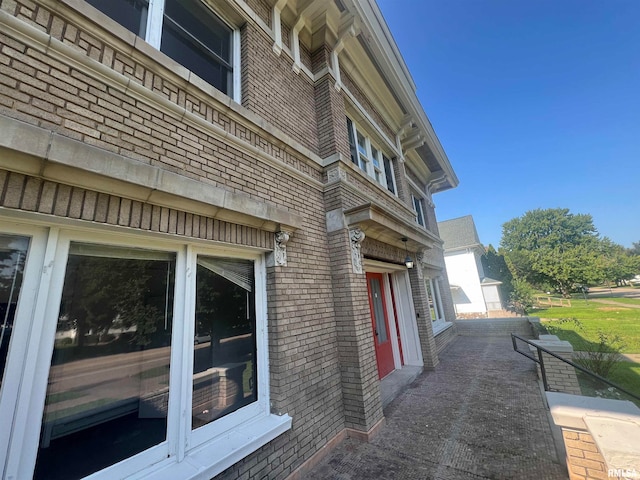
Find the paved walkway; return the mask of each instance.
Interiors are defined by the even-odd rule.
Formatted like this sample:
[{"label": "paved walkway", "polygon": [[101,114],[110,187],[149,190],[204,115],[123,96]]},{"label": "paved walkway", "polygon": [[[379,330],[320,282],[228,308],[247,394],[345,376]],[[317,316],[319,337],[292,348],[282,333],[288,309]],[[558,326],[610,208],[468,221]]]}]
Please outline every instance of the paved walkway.
[{"label": "paved walkway", "polygon": [[481,479],[564,480],[568,478],[563,466],[558,463],[545,408],[534,370],[534,363],[513,351],[509,336],[497,337],[459,337],[446,349],[436,370],[424,373],[385,409],[386,424],[370,444],[348,439],[337,447],[311,472],[305,476],[305,480],[372,480],[376,479],[421,480],[477,480]]}]

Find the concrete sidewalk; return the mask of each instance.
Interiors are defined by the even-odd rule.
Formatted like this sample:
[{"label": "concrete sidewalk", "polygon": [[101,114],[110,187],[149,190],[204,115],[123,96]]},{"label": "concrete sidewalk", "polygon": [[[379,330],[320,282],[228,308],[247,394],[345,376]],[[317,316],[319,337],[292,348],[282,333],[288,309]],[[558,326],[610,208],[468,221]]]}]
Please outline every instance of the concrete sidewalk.
[{"label": "concrete sidewalk", "polygon": [[512,479],[551,480],[568,478],[564,466],[558,461],[533,362],[513,351],[510,337],[468,337],[460,336],[445,351],[436,370],[424,373],[385,409],[386,424],[370,444],[348,439],[339,445],[310,472],[304,476],[305,480],[437,479],[442,480]]}]

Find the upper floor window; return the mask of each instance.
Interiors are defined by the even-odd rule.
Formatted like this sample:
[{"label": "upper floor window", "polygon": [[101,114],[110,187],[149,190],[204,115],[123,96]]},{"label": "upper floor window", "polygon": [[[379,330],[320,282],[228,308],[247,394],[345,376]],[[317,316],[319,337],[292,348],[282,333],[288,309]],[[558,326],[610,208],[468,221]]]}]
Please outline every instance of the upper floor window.
[{"label": "upper floor window", "polygon": [[422,198],[413,192],[411,195],[413,207],[414,211],[416,215],[416,222],[423,227],[426,227],[423,205],[422,204]]},{"label": "upper floor window", "polygon": [[235,32],[199,0],[162,0],[150,2],[146,0],[86,0],[92,5],[132,32],[141,37],[170,57],[190,70],[219,90],[230,96],[234,96],[234,43],[238,41]]},{"label": "upper floor window", "polygon": [[394,176],[391,160],[387,157],[372,143],[371,139],[358,130],[350,119],[347,117],[348,136],[350,145],[351,161],[371,177],[378,183],[389,190],[391,193],[396,194]]}]

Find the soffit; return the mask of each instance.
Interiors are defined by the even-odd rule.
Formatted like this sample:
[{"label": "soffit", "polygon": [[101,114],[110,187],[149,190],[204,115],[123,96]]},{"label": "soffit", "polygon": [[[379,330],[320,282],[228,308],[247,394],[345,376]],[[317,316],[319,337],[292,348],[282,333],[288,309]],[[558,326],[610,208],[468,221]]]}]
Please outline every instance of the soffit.
[{"label": "soffit", "polygon": [[371,203],[368,203],[345,211],[344,215],[347,226],[358,225],[368,237],[399,248],[405,248],[405,244],[402,240],[403,236],[407,238],[406,248],[414,252],[426,248],[431,248],[442,243],[439,239],[416,224],[409,223],[394,216],[383,209]]}]

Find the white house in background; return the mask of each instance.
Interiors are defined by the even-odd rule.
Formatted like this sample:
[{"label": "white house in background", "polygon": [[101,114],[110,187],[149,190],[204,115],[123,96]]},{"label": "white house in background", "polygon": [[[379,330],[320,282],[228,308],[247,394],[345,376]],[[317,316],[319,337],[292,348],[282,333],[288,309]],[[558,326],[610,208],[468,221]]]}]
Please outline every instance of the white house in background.
[{"label": "white house in background", "polygon": [[470,215],[437,223],[441,239],[444,241],[444,254],[447,273],[449,279],[454,306],[458,317],[469,318],[489,316],[489,312],[502,310],[502,305],[499,288],[502,282],[486,277],[481,262],[481,257],[485,251],[480,241],[472,216]]}]

